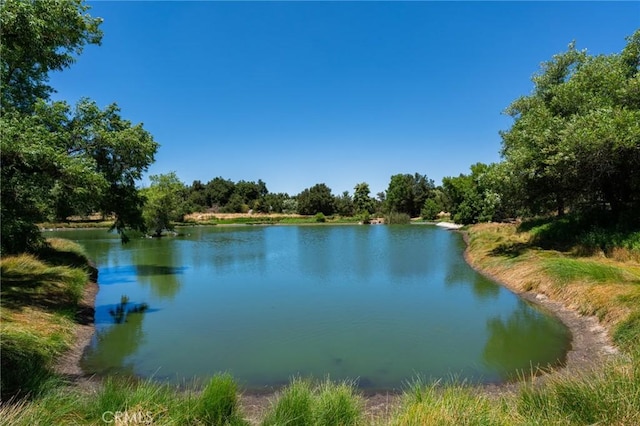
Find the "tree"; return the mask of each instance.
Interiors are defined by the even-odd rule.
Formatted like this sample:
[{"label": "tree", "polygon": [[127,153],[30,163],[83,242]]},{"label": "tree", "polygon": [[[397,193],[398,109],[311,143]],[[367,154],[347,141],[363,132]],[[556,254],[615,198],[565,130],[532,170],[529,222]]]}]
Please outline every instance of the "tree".
[{"label": "tree", "polygon": [[235,184],[231,181],[221,177],[217,177],[207,183],[206,188],[208,204],[209,207],[222,207],[226,205],[234,192],[235,188]]},{"label": "tree", "polygon": [[121,118],[117,105],[113,104],[102,110],[93,102],[82,99],[74,110],[64,102],[48,102],[48,97],[53,89],[46,84],[49,71],[62,69],[70,65],[86,43],[99,43],[102,34],[98,28],[101,20],[85,14],[88,8],[79,1],[24,1],[10,0],[3,3],[0,13],[2,46],[0,53],[2,90],[0,118],[2,159],[1,166],[2,228],[1,249],[3,253],[35,249],[42,239],[35,225],[37,221],[62,216],[68,213],[95,209],[115,215],[114,226],[126,241],[125,229],[129,227],[139,228],[143,226],[141,211],[143,201],[134,185],[153,160],[158,145],[140,123],[136,126]]},{"label": "tree", "polygon": [[503,203],[504,189],[508,184],[501,174],[500,165],[496,164],[487,165],[482,163],[472,164],[470,175],[461,174],[457,177],[443,177],[443,191],[450,202],[449,210],[455,222],[466,224],[489,221],[497,221],[503,219],[513,212]]},{"label": "tree", "polygon": [[375,200],[370,197],[370,192],[369,185],[365,182],[357,184],[354,188],[353,202],[356,215],[364,213],[371,214],[375,212]]},{"label": "tree", "polygon": [[354,212],[354,205],[353,200],[348,191],[344,191],[341,195],[335,197],[334,206],[335,204],[335,210],[339,215],[344,216],[353,216]]},{"label": "tree", "polygon": [[335,211],[334,198],[329,187],[328,187],[323,183],[314,185],[313,187],[304,190],[296,197],[298,205],[298,213],[304,215],[314,215],[317,213],[322,213],[325,215],[332,215]]},{"label": "tree", "polygon": [[394,212],[405,213],[412,217],[418,216],[426,200],[435,187],[433,181],[427,178],[426,175],[422,175],[415,173],[414,175],[406,174],[398,174],[392,176],[386,194],[386,207],[389,212]]},{"label": "tree", "polygon": [[0,51],[1,65],[0,70],[2,87],[1,98],[3,110],[14,109],[27,113],[32,111],[37,99],[48,99],[53,90],[47,83],[49,71],[59,71],[70,66],[86,44],[101,44],[102,33],[99,28],[103,19],[90,17],[86,12],[89,8],[80,0],[57,1],[53,0],[4,0],[2,4],[0,16]]},{"label": "tree", "polygon": [[182,221],[185,213],[185,202],[186,188],[174,172],[166,174],[154,175],[150,176],[151,185],[141,191],[146,200],[143,211],[143,215],[147,229],[153,232],[153,237],[161,237],[163,230],[174,230],[172,222],[178,221]]},{"label": "tree", "polygon": [[506,111],[514,118],[513,127],[501,134],[503,141],[502,154],[510,174],[517,182],[522,194],[520,204],[534,213],[544,213],[554,208],[560,216],[569,208],[576,210],[604,205],[617,217],[621,211],[637,208],[640,201],[640,78],[638,73],[640,61],[640,29],[627,39],[628,43],[620,54],[590,56],[584,51],[578,52],[572,42],[567,51],[554,56],[551,61],[544,63],[540,72],[533,77],[534,89],[533,94],[515,100]]}]

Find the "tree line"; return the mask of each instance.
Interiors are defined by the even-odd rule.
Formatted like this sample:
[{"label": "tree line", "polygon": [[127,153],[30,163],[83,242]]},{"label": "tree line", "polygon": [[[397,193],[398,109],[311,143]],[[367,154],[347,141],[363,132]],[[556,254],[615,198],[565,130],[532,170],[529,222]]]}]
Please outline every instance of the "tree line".
[{"label": "tree line", "polygon": [[50,99],[54,89],[48,85],[48,74],[71,66],[86,44],[101,44],[101,19],[91,17],[83,0],[39,1],[5,0],[0,11],[0,56],[1,204],[1,254],[33,250],[43,243],[36,223],[96,212],[115,218],[113,227],[126,242],[128,229],[160,233],[170,222],[196,211],[286,213],[360,216],[365,221],[372,215],[398,213],[411,217],[435,218],[442,212],[449,212],[454,221],[465,224],[553,214],[601,212],[611,222],[638,225],[640,202],[640,30],[633,33],[620,53],[592,56],[570,44],[567,51],[554,56],[533,77],[533,93],[517,99],[504,111],[514,119],[511,128],[502,133],[501,163],[472,165],[468,174],[444,177],[439,187],[423,173],[392,175],[386,190],[372,197],[367,182],[356,183],[352,195],[347,191],[336,195],[322,182],[294,195],[269,192],[263,180],[234,182],[222,177],[185,186],[174,172],[150,177],[150,186],[141,189],[138,183],[153,161],[159,145],[143,126],[124,119],[116,103],[103,108],[86,98],[74,105]]}]

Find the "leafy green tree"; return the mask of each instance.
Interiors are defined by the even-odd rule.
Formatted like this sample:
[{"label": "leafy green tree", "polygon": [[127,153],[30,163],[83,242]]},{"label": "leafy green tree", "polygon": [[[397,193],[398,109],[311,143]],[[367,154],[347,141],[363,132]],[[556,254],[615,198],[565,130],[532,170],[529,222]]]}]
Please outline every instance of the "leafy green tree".
[{"label": "leafy green tree", "polygon": [[49,0],[4,0],[0,8],[0,51],[1,65],[0,69],[2,86],[1,99],[3,110],[14,109],[27,113],[32,112],[37,99],[48,99],[54,88],[47,85],[49,72],[62,70],[70,66],[86,44],[101,44],[102,33],[99,27],[103,19],[90,17],[86,12],[90,9],[80,0],[67,0],[63,1]]},{"label": "leafy green tree", "polygon": [[185,212],[185,205],[186,188],[174,172],[166,174],[154,175],[150,176],[151,185],[141,191],[146,200],[143,211],[143,215],[147,229],[153,232],[153,237],[160,237],[163,231],[168,230],[170,231],[174,229],[172,222],[183,220]]},{"label": "leafy green tree", "polygon": [[221,177],[217,177],[207,183],[206,188],[208,207],[222,207],[226,205],[231,197],[235,190],[235,183]]},{"label": "leafy green tree", "polygon": [[115,227],[126,241],[125,228],[143,228],[141,209],[143,202],[134,184],[153,160],[158,145],[141,125],[133,125],[122,118],[115,103],[102,110],[93,102],[82,99],[74,109],[64,102],[48,102],[48,97],[53,89],[47,85],[49,71],[63,69],[71,64],[86,43],[99,44],[102,34],[98,28],[101,21],[86,14],[88,7],[79,1],[27,1],[7,0],[0,9],[0,35],[2,40],[0,53],[2,90],[0,120],[3,137],[1,143],[2,253],[33,250],[42,240],[35,225],[37,221],[64,216],[69,213],[96,210],[115,215]]},{"label": "leafy green tree", "polygon": [[502,133],[505,168],[521,190],[519,204],[534,213],[543,213],[554,209],[561,216],[568,207],[573,210],[606,205],[617,217],[621,211],[637,208],[640,201],[640,78],[638,72],[640,61],[640,29],[627,39],[628,43],[620,54],[590,56],[584,51],[578,52],[572,42],[567,51],[554,56],[551,61],[544,63],[540,72],[533,77],[534,89],[531,95],[519,98],[506,111],[515,119],[512,128]]},{"label": "leafy green tree", "polygon": [[313,187],[304,190],[296,197],[298,205],[298,213],[304,215],[314,215],[317,213],[322,213],[327,216],[335,213],[335,201],[330,188],[323,183],[314,185]]},{"label": "leafy green tree", "polygon": [[206,186],[199,180],[195,180],[187,189],[187,199],[188,209],[192,211],[204,211],[210,207],[207,199]]},{"label": "leafy green tree", "polygon": [[353,216],[354,212],[354,205],[353,200],[348,191],[344,191],[341,195],[335,197],[335,209],[338,214],[342,216]]},{"label": "leafy green tree", "polygon": [[426,220],[433,220],[437,218],[441,210],[434,198],[430,198],[425,201],[425,203],[421,212],[421,217]]},{"label": "leafy green tree", "polygon": [[386,207],[389,212],[396,212],[405,213],[412,217],[418,217],[426,200],[435,187],[433,181],[427,178],[426,175],[422,175],[415,173],[414,175],[406,174],[398,174],[392,176],[386,194]]},{"label": "leafy green tree", "polygon": [[353,200],[355,213],[358,214],[366,213],[371,214],[375,212],[375,200],[370,197],[370,193],[369,184],[363,182],[356,185],[354,189],[354,193]]},{"label": "leafy green tree", "polygon": [[[254,209],[255,211],[263,213],[282,213],[285,207],[285,201],[289,200],[289,195],[285,193],[268,193],[255,202]],[[292,210],[295,211],[295,208]]]},{"label": "leafy green tree", "polygon": [[457,177],[443,177],[443,190],[450,201],[449,210],[455,222],[466,224],[489,221],[499,221],[513,212],[503,203],[504,186],[509,184],[504,181],[498,171],[500,166],[496,164],[487,165],[482,163],[478,163],[471,166],[471,175],[462,174]]}]

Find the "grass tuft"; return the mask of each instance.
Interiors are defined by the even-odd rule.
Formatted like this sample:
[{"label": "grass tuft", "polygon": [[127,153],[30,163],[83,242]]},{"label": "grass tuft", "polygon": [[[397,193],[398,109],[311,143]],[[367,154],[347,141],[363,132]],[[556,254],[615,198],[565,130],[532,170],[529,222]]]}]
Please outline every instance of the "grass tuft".
[{"label": "grass tuft", "polygon": [[218,425],[233,424],[238,424],[240,420],[238,409],[238,398],[237,394],[238,390],[237,385],[230,374],[218,374],[211,378],[201,395],[199,402],[197,411],[199,418],[203,420],[206,424]]}]

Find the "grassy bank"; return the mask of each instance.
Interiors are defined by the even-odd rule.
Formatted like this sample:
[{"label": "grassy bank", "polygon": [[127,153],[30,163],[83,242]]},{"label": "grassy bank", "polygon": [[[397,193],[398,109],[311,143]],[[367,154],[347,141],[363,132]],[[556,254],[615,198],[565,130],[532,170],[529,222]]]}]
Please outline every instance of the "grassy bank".
[{"label": "grassy bank", "polygon": [[1,321],[0,328],[1,338],[0,343],[2,374],[0,378],[2,398],[37,394],[54,376],[52,368],[56,359],[74,343],[74,331],[80,302],[91,272],[88,260],[81,246],[67,240],[51,239],[38,253],[3,257],[0,262],[2,284],[0,313]]},{"label": "grassy bank", "polygon": [[[546,377],[544,381],[527,380],[506,392],[486,392],[478,388],[461,384],[443,386],[417,380],[379,417],[366,410],[366,400],[350,383],[312,382],[296,379],[287,387],[271,397],[257,416],[245,410],[236,384],[229,375],[217,375],[203,388],[195,386],[187,390],[147,381],[135,381],[113,378],[107,379],[93,392],[41,381],[34,397],[0,407],[0,424],[101,424],[115,416],[158,424],[369,425],[579,425],[592,424],[621,425],[640,424],[640,265],[636,260],[635,246],[609,246],[604,250],[587,252],[578,245],[550,248],[542,244],[540,234],[548,224],[542,222],[535,225],[487,224],[473,226],[468,231],[469,248],[467,256],[472,265],[502,281],[517,292],[532,291],[544,294],[587,315],[597,315],[610,332],[623,353],[595,367],[577,372],[561,371]],[[60,266],[45,264],[45,269],[40,269],[38,291],[14,295],[12,299],[23,304],[34,295],[59,292],[72,304],[76,293],[72,281]],[[57,315],[60,319],[46,319],[46,332],[41,334],[49,361],[67,347],[69,329],[53,327],[56,321],[69,320],[69,309],[51,312],[44,309],[44,313]],[[12,316],[11,323],[16,330],[25,331],[34,324],[41,307],[24,305],[22,310],[5,307],[5,262],[3,258],[3,343],[5,339],[5,316]],[[29,343],[12,338],[18,353],[31,351],[41,343]],[[25,275],[34,268],[16,268]],[[634,241],[635,236],[626,235],[621,240]],[[18,323],[19,315],[24,315],[30,319]],[[13,285],[24,292],[30,286]]]}]

